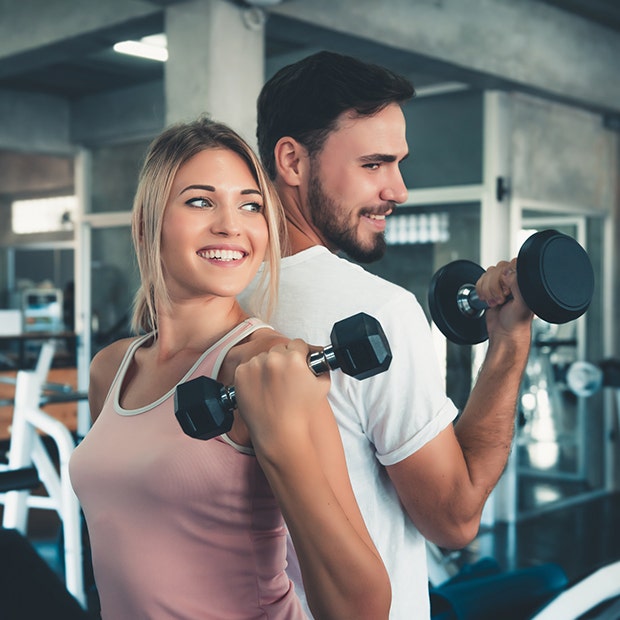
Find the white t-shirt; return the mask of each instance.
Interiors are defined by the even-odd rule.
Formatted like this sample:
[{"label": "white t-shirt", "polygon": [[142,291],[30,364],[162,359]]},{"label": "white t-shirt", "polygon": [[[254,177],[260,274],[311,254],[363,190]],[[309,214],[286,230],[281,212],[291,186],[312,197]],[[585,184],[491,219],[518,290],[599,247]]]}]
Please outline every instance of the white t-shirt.
[{"label": "white t-shirt", "polygon": [[[386,334],[394,357],[388,371],[361,381],[337,371],[332,372],[329,399],[340,429],[353,490],[369,531],[390,575],[392,590],[391,620],[416,620],[430,617],[425,540],[409,519],[384,468],[404,460],[436,436],[454,420],[458,410],[447,396],[433,347],[428,321],[413,294],[332,253],[323,246],[315,246],[283,260],[277,310],[268,322],[289,338],[299,337],[314,345],[325,346],[330,344],[330,333],[335,322],[362,311],[378,319]],[[251,287],[241,297],[242,304],[252,309]],[[296,583],[297,590],[302,591],[302,583]]]}]

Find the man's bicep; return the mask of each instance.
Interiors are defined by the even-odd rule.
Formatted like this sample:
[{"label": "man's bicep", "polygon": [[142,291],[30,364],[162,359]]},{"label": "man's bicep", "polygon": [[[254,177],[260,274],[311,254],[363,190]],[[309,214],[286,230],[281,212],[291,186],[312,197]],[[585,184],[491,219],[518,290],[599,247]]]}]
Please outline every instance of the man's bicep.
[{"label": "man's bicep", "polygon": [[453,425],[449,425],[417,451],[401,461],[386,467],[389,476],[396,489],[402,503],[417,529],[427,538],[435,541],[443,536],[446,528],[450,528],[450,507],[458,503],[463,489],[469,482],[465,460],[453,430]]}]

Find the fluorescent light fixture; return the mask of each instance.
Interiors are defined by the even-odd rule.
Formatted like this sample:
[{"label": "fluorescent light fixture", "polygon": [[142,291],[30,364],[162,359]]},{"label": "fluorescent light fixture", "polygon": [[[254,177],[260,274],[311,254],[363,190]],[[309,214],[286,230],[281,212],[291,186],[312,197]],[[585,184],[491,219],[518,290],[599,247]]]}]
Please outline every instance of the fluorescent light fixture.
[{"label": "fluorescent light fixture", "polygon": [[163,62],[165,62],[168,58],[167,42],[165,34],[157,34],[144,37],[137,41],[129,40],[116,43],[113,47],[114,51],[121,53]]}]

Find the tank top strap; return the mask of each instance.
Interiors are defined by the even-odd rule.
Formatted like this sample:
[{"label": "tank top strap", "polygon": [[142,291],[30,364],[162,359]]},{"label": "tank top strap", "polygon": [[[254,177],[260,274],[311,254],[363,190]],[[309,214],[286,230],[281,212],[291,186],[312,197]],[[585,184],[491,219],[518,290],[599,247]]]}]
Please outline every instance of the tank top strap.
[{"label": "tank top strap", "polygon": [[[230,349],[251,334],[259,329],[275,329],[257,318],[248,318],[236,326],[212,346],[204,352],[182,380],[184,382],[198,375],[203,375],[217,378],[223,360]],[[137,338],[130,343],[124,355],[106,396],[105,403],[113,396],[118,401],[120,387],[124,379],[127,370],[137,350],[148,340],[153,337],[153,332]],[[121,405],[117,402],[118,407],[114,407],[119,411]],[[165,395],[161,400],[169,395]]]},{"label": "tank top strap", "polygon": [[254,316],[245,320],[234,328],[220,340],[216,344],[209,352],[211,354],[203,356],[199,362],[191,372],[191,377],[202,375],[209,376],[216,379],[224,359],[230,350],[237,344],[259,329],[275,329]]},{"label": "tank top strap", "polygon": [[129,345],[120,363],[113,380],[110,385],[104,403],[108,400],[113,393],[117,383],[123,379],[127,368],[133,358],[136,350],[149,339],[153,337],[153,333],[148,333],[134,339]]}]

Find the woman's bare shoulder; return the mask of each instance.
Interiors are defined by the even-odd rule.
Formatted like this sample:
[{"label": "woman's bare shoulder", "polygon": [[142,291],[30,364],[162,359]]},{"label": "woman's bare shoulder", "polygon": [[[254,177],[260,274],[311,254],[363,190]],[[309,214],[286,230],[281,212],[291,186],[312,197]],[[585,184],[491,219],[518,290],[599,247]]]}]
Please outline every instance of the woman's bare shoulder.
[{"label": "woman's bare shoulder", "polygon": [[124,356],[130,345],[135,339],[131,337],[118,340],[102,349],[96,353],[91,362],[91,375],[101,373],[106,374],[113,369],[115,374]]},{"label": "woman's bare shoulder", "polygon": [[91,406],[91,416],[94,420],[98,414],[108,393],[113,380],[125,354],[135,338],[124,338],[109,345],[97,352],[93,358],[90,365],[89,394],[89,399]]}]

